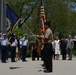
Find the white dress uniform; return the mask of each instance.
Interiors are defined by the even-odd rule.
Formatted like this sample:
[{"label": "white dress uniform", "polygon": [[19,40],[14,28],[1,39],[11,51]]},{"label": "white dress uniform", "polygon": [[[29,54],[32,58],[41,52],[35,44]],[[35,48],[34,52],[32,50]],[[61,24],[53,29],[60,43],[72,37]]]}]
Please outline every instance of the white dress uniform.
[{"label": "white dress uniform", "polygon": [[28,42],[27,38],[26,41],[25,39],[22,43],[22,46],[27,46]]},{"label": "white dress uniform", "polygon": [[27,49],[28,39],[24,38],[22,40],[22,60],[23,62],[26,61],[26,57]]},{"label": "white dress uniform", "polygon": [[7,50],[8,40],[3,38],[2,38],[1,42],[1,46],[2,56],[2,63],[6,63],[7,55]]},{"label": "white dress uniform", "polygon": [[18,43],[16,38],[11,45],[11,62],[15,62],[16,52],[16,47]]},{"label": "white dress uniform", "polygon": [[16,38],[15,41],[10,45],[16,47],[18,43]]},{"label": "white dress uniform", "polygon": [[2,39],[1,44],[3,46],[7,46],[8,44],[8,40],[6,39]]},{"label": "white dress uniform", "polygon": [[20,46],[21,49],[22,47],[22,39],[19,40]]}]

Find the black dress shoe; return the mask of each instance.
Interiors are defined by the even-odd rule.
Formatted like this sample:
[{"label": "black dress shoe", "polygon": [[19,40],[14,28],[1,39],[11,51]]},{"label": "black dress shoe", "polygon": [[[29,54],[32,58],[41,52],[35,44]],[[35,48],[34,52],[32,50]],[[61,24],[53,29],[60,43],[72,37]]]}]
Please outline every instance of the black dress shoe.
[{"label": "black dress shoe", "polygon": [[27,62],[27,60],[24,61]]},{"label": "black dress shoe", "polygon": [[61,60],[65,60],[67,59],[63,59]]},{"label": "black dress shoe", "polygon": [[43,67],[46,65],[42,64],[42,68]]},{"label": "black dress shoe", "polygon": [[44,70],[44,73],[51,73],[53,71],[49,70]]},{"label": "black dress shoe", "polygon": [[13,62],[17,62],[14,60],[10,61]]},{"label": "black dress shoe", "polygon": [[71,60],[73,59],[69,59],[67,60]]},{"label": "black dress shoe", "polygon": [[42,69],[47,69],[45,67]]},{"label": "black dress shoe", "polygon": [[2,61],[2,63],[8,63],[6,61]]},{"label": "black dress shoe", "polygon": [[22,62],[25,62],[25,60],[22,60]]},{"label": "black dress shoe", "polygon": [[27,62],[27,60],[22,60],[22,62]]}]

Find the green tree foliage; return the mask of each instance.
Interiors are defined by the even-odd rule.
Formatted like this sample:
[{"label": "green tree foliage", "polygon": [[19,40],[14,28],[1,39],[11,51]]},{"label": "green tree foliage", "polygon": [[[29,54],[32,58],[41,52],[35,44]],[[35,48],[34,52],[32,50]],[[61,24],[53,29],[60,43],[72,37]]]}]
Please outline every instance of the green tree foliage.
[{"label": "green tree foliage", "polygon": [[[74,11],[70,8],[74,7],[71,5],[69,8],[69,4],[73,2],[75,2],[75,0],[43,0],[44,4],[45,11],[46,17],[47,20],[51,21],[51,27],[53,31],[54,35],[58,35],[61,34],[67,36],[69,34],[75,35],[76,34],[76,30],[75,30],[76,28],[76,24],[75,26],[76,22],[76,16],[75,18],[76,14],[76,11]],[[40,23],[39,24],[40,20],[40,0],[7,0],[8,3],[15,12],[20,16],[21,16],[22,20],[26,23],[24,23],[22,27],[25,28],[26,33],[28,31],[29,34],[30,32],[27,30],[26,25],[27,25],[35,35],[38,31],[38,26]],[[29,18],[25,21],[23,20],[26,18],[28,17]]]},{"label": "green tree foliage", "polygon": [[76,21],[75,15],[76,17],[76,11],[74,11],[70,8],[72,7],[69,7],[69,4],[73,2],[76,3],[74,1],[76,0],[45,0],[45,10],[47,18],[47,20],[50,20],[51,22],[51,27],[53,31],[54,35],[59,34],[66,35],[67,36],[69,34],[75,35],[76,34],[75,31],[76,25],[75,27],[76,22],[75,19]]},{"label": "green tree foliage", "polygon": [[27,33],[26,31],[21,29],[22,28],[15,28],[15,30],[14,28],[12,32],[19,36],[22,36]]},{"label": "green tree foliage", "polygon": [[[53,32],[54,36],[59,35],[60,35],[61,38],[63,35],[66,36],[69,34],[72,34],[73,36],[76,35],[76,3],[75,5],[76,1],[76,0],[43,0],[44,4],[45,13],[46,17],[47,20],[51,21],[51,28]],[[16,13],[17,14],[21,17],[21,22],[18,24],[20,24],[20,28],[14,29],[13,32],[19,36],[23,35],[24,34],[31,34],[29,35],[33,34],[31,33],[32,31],[35,35],[36,34],[39,32],[40,18],[40,0],[6,0],[9,5]],[[34,38],[30,36],[29,38],[30,42],[31,40],[35,41],[37,39],[34,39]],[[76,52],[74,49],[74,54],[76,54]],[[29,28],[31,31],[29,31],[29,30],[27,29]],[[27,28],[26,26],[28,26],[28,28]]]}]

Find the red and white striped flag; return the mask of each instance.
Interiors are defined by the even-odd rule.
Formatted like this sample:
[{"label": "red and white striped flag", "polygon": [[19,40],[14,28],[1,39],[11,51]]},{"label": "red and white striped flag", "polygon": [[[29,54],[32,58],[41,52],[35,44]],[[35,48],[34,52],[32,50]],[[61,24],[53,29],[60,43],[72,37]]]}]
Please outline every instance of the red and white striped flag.
[{"label": "red and white striped flag", "polygon": [[44,30],[44,22],[46,22],[45,14],[44,7],[42,0],[41,1],[41,10],[40,15],[42,23],[42,26]]}]

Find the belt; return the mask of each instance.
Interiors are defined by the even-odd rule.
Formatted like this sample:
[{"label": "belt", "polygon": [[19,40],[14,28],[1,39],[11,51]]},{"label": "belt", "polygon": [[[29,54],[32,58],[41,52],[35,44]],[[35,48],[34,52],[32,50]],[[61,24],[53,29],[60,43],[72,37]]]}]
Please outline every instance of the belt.
[{"label": "belt", "polygon": [[25,47],[27,46],[22,46]]},{"label": "belt", "polygon": [[10,46],[13,47],[17,47],[15,46]]},{"label": "belt", "polygon": [[5,47],[7,46],[3,45],[1,45]]}]

